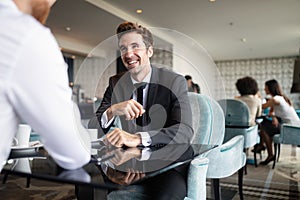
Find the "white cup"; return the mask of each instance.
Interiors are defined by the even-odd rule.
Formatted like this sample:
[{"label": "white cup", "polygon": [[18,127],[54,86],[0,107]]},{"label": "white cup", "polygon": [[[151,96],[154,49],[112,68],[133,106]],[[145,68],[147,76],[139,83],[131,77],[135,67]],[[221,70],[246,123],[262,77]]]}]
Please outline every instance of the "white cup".
[{"label": "white cup", "polygon": [[[90,139],[91,141],[95,141],[97,139],[98,135],[98,129],[87,129],[88,133],[89,133]],[[92,156],[93,155],[97,154],[97,149],[92,149],[91,152]]]},{"label": "white cup", "polygon": [[29,158],[19,158],[21,159],[17,159],[15,165],[13,166],[13,170],[15,171],[27,173],[31,173],[31,168]]},{"label": "white cup", "polygon": [[29,142],[31,130],[31,127],[29,125],[25,124],[19,124],[17,132],[14,138],[14,146],[24,147],[28,147],[29,146]]}]

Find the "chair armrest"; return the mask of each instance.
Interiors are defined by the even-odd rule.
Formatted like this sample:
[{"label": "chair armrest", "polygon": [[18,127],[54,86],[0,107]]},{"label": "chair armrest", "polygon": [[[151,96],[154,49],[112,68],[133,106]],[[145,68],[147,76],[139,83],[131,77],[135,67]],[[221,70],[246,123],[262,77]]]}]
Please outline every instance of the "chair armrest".
[{"label": "chair armrest", "polygon": [[227,177],[233,174],[245,165],[246,160],[246,156],[244,152],[243,153],[244,145],[244,138],[242,135],[238,135],[231,139],[227,142],[218,147],[215,148],[208,152],[207,157],[209,160],[209,165],[207,173],[207,177],[210,178],[222,178]]},{"label": "chair armrest", "polygon": [[233,138],[227,142],[223,144],[219,147],[216,148],[219,148],[221,152],[227,152],[233,149],[234,148],[238,148],[238,147],[240,141],[244,141],[244,137],[237,136]]},{"label": "chair armrest", "polygon": [[282,127],[291,128],[295,128],[300,129],[300,123],[298,124],[290,124],[284,123],[283,122]]},{"label": "chair armrest", "polygon": [[239,126],[231,127],[227,127],[225,130],[225,132],[224,143],[228,141],[232,138],[238,135],[243,135],[244,137],[244,148],[248,148],[253,146],[259,142],[258,127],[258,125],[256,124],[252,126],[250,126],[247,128],[237,127]]},{"label": "chair armrest", "polygon": [[232,125],[225,125],[225,128],[248,128],[252,126],[246,126]]},{"label": "chair armrest", "polygon": [[209,159],[198,156],[193,160],[192,161],[189,168],[187,184],[188,189],[187,194],[187,198],[185,199],[201,200],[205,200],[206,198],[206,175],[208,167]]},{"label": "chair armrest", "polygon": [[299,126],[294,124],[282,124],[280,136],[280,143],[286,144],[299,145],[300,143],[300,124]]},{"label": "chair armrest", "polygon": [[273,141],[276,145],[277,144],[281,143],[281,139],[280,134],[275,134],[273,137]]}]

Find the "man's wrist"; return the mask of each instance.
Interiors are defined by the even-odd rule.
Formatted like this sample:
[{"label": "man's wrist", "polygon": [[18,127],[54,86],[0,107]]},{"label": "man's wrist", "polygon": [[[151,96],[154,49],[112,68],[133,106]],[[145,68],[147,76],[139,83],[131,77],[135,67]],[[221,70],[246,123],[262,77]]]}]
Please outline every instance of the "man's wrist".
[{"label": "man's wrist", "polygon": [[141,144],[146,147],[151,145],[152,141],[151,142],[151,138],[148,132],[137,132],[136,135],[139,135],[141,140],[140,144]]},{"label": "man's wrist", "polygon": [[109,107],[107,110],[107,114],[106,112],[107,116],[109,122],[113,117],[112,107]]},{"label": "man's wrist", "polygon": [[134,140],[134,147],[136,147],[142,144],[142,139],[140,135],[138,134],[132,136],[134,136],[133,142]]}]

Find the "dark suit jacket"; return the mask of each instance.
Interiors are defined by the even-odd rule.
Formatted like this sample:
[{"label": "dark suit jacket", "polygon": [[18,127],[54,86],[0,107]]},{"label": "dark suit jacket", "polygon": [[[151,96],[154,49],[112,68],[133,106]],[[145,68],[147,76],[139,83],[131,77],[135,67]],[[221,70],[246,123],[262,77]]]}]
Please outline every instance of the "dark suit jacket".
[{"label": "dark suit jacket", "polygon": [[[150,135],[153,145],[161,143],[165,144],[174,143],[189,143],[193,136],[191,109],[187,93],[187,85],[184,77],[166,69],[153,67],[148,91],[146,110],[146,114],[148,117],[148,124],[145,129]],[[129,72],[126,72],[110,77],[109,81],[109,85],[105,92],[102,102],[96,113],[98,119],[101,125],[101,118],[103,113],[113,104],[128,100],[131,98],[134,89]],[[120,120],[122,125],[122,129],[130,133],[135,133],[136,131],[135,120],[125,120],[125,116],[120,116]],[[104,132],[108,131],[110,127],[108,127]]]}]

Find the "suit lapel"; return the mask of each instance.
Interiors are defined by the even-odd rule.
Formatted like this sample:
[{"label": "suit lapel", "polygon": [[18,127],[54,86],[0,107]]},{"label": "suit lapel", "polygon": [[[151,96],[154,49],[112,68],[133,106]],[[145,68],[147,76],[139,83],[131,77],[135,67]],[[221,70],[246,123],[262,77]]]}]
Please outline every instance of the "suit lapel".
[{"label": "suit lapel", "polygon": [[[132,96],[134,88],[130,77],[130,73],[128,72],[125,73],[125,74],[120,77],[119,78],[114,88],[114,92],[115,102],[113,103],[118,103],[129,100]],[[132,124],[134,123],[130,120],[125,120],[125,118],[124,116],[120,116],[120,118],[122,126],[123,129],[126,130],[131,133],[135,132],[135,128]]]},{"label": "suit lapel", "polygon": [[153,67],[152,68],[152,72],[149,86],[147,100],[147,105],[146,110],[149,110],[154,103],[155,98],[157,94],[158,86],[158,81],[159,83],[158,78],[159,76],[157,68]]},{"label": "suit lapel", "polygon": [[130,73],[128,72],[126,72],[118,81],[115,88],[114,89],[114,94],[117,98],[117,101],[115,102],[120,102],[128,100],[131,98],[134,88],[130,77]]}]

